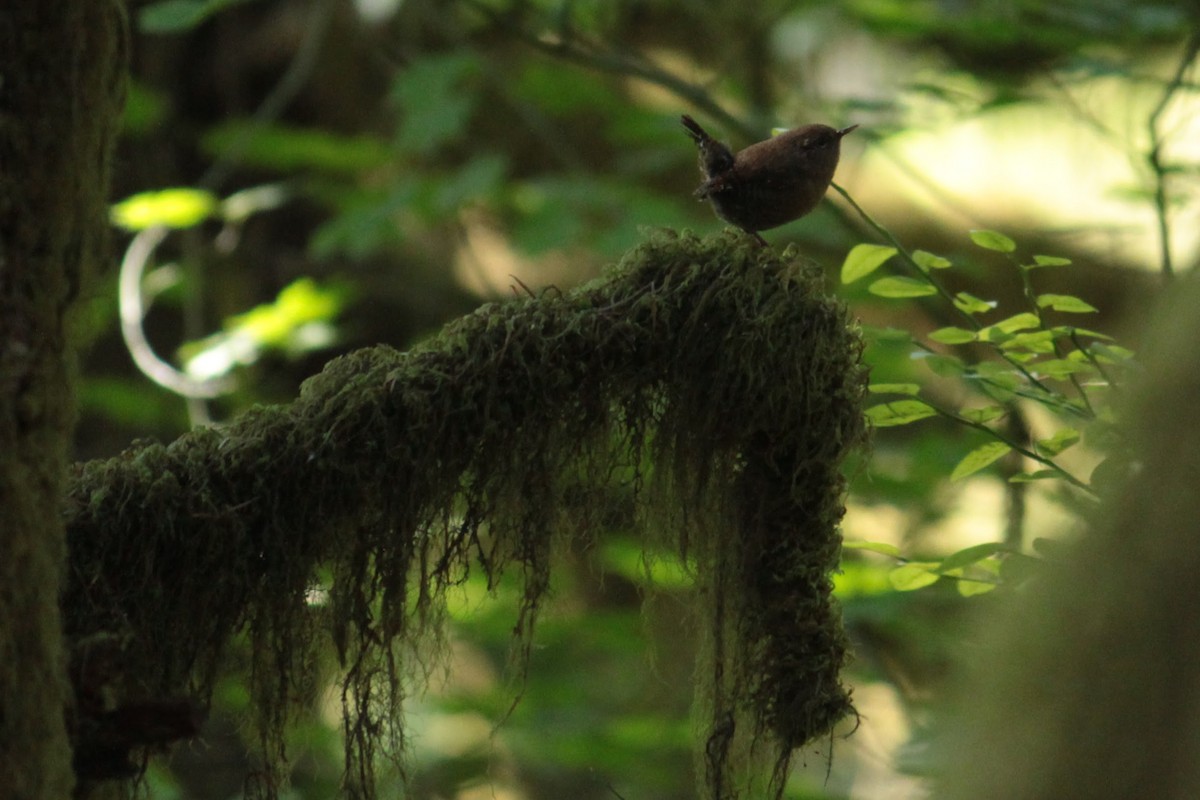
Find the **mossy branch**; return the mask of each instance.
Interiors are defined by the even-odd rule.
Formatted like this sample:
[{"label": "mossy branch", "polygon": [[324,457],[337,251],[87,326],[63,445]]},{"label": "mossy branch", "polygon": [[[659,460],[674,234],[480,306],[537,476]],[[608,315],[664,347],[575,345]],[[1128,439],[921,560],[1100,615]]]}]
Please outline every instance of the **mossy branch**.
[{"label": "mossy branch", "polygon": [[[747,753],[775,753],[774,769],[761,770],[768,795],[780,797],[789,754],[853,710],[838,677],[846,647],[829,580],[839,558],[843,456],[864,442],[862,346],[843,306],[822,293],[820,270],[786,254],[782,258],[733,233],[703,239],[662,232],[631,252],[603,278],[566,294],[554,291],[483,307],[407,354],[377,346],[332,361],[290,405],[256,409],[223,429],[197,429],[169,445],[139,444],[116,458],[78,466],[65,510],[71,553],[66,615],[70,635],[77,640],[107,632],[129,640],[123,691],[169,694],[191,687],[206,698],[231,638],[245,633],[252,652],[252,686],[269,756],[279,756],[290,699],[312,688],[316,658],[332,640],[343,671],[350,793],[370,795],[374,748],[400,732],[401,647],[436,636],[445,589],[475,569],[494,579],[508,566],[517,567],[525,588],[516,628],[519,655],[527,659],[530,634],[547,585],[554,539],[602,531],[616,490],[632,498],[646,532],[669,537],[695,563],[706,645],[697,693],[705,743],[700,749],[708,796],[724,800],[757,783]],[[310,603],[314,587],[329,593],[326,606]]]}]

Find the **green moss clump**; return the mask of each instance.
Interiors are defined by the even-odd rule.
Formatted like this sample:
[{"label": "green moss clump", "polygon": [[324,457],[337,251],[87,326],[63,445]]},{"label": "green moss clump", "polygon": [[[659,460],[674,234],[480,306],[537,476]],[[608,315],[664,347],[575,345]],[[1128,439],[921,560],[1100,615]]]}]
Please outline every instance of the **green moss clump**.
[{"label": "green moss clump", "polygon": [[[749,752],[775,753],[765,793],[779,797],[791,751],[827,731],[853,708],[838,677],[847,649],[829,580],[839,558],[843,456],[864,442],[862,346],[843,306],[822,293],[819,269],[728,235],[705,238],[659,232],[602,277],[576,290],[486,305],[410,353],[375,347],[334,360],[287,406],[254,410],[224,429],[194,431],[169,446],[142,444],[116,458],[79,466],[67,508],[72,571],[66,606],[70,634],[79,639],[105,630],[130,635],[128,690],[170,693],[192,685],[206,697],[231,637],[245,631],[252,645],[254,690],[267,753],[278,761],[290,698],[312,682],[317,655],[331,638],[343,669],[349,794],[370,795],[375,748],[385,741],[401,742],[402,652],[438,634],[447,589],[475,568],[492,578],[518,568],[525,590],[515,632],[523,658],[548,582],[554,539],[602,528],[612,513],[604,488],[625,475],[648,536],[667,537],[695,564],[706,633],[697,693],[704,732],[700,763],[709,796],[723,800],[757,788]],[[332,602],[323,610],[305,601],[321,574]]]}]

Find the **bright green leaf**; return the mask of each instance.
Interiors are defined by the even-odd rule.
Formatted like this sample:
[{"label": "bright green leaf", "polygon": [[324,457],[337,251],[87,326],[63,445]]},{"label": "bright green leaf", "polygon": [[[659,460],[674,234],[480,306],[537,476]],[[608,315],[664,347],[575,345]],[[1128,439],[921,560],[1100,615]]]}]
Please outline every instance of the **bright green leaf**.
[{"label": "bright green leaf", "polygon": [[853,247],[847,255],[841,269],[841,280],[843,284],[850,284],[870,274],[880,267],[898,251],[895,247],[862,243]]},{"label": "bright green leaf", "polygon": [[302,278],[283,288],[273,303],[264,304],[226,320],[223,331],[181,347],[181,354],[185,360],[185,371],[193,377],[206,380],[227,375],[237,366],[252,364],[268,349],[278,349],[297,354],[329,346],[336,339],[331,321],[338,314],[345,302],[342,289],[322,287],[309,278]]},{"label": "bright green leaf", "polygon": [[955,582],[957,590],[960,596],[967,597],[975,596],[995,590],[999,586],[998,582],[969,579],[962,579]]},{"label": "bright green leaf", "polygon": [[958,412],[959,416],[972,422],[981,423],[986,423],[1002,417],[1007,413],[1006,409],[1000,406],[991,405],[986,407],[962,409]]},{"label": "bright green leaf", "polygon": [[1053,294],[1048,293],[1037,296],[1038,306],[1042,308],[1049,307],[1055,311],[1073,313],[1090,313],[1097,312],[1096,308],[1079,298],[1071,295]]},{"label": "bright green leaf", "polygon": [[938,564],[927,562],[912,562],[895,567],[889,574],[889,580],[894,588],[900,591],[909,591],[925,587],[936,582],[940,576],[933,571]]},{"label": "bright green leaf", "polygon": [[1005,341],[1018,331],[1037,328],[1040,326],[1040,321],[1036,314],[1029,312],[1022,312],[999,322],[981,329],[978,333],[979,340],[997,343]]},{"label": "bright green leaf", "polygon": [[945,258],[928,252],[923,250],[917,250],[912,253],[913,259],[921,269],[927,272],[932,269],[945,269],[953,266],[952,262]]},{"label": "bright green leaf", "polygon": [[1011,451],[1011,446],[1002,442],[995,441],[986,443],[968,453],[958,464],[952,472],[950,477],[950,481],[958,481],[988,466]]},{"label": "bright green leaf", "polygon": [[1058,431],[1051,437],[1037,441],[1036,446],[1038,451],[1045,456],[1052,457],[1062,452],[1080,441],[1081,433],[1075,429],[1067,427]]},{"label": "bright green leaf", "polygon": [[888,427],[904,425],[935,415],[937,411],[925,403],[918,400],[899,400],[874,406],[867,409],[865,413],[868,420],[877,427]]},{"label": "bright green leaf", "polygon": [[977,563],[998,553],[1003,552],[1009,549],[1005,544],[998,542],[990,542],[968,547],[958,551],[943,559],[938,571],[944,574],[951,570],[960,569]]},{"label": "bright green leaf", "polygon": [[174,188],[135,194],[115,204],[111,212],[114,223],[129,230],[141,230],[161,225],[172,228],[187,228],[198,224],[212,215],[217,206],[217,198],[210,192],[188,188]]},{"label": "bright green leaf", "polygon": [[896,394],[901,394],[914,396],[918,394],[920,388],[918,384],[910,383],[890,383],[882,384],[872,384],[867,387],[869,392],[881,394],[887,393]]},{"label": "bright green leaf", "polygon": [[938,329],[929,334],[929,338],[934,341],[944,344],[961,344],[976,341],[976,332],[958,327],[951,326]]},{"label": "bright green leaf", "polygon": [[1040,374],[1056,380],[1064,380],[1075,374],[1084,373],[1094,373],[1095,369],[1091,364],[1081,359],[1051,359],[1036,363],[1036,371]]},{"label": "bright green leaf", "polygon": [[1048,267],[1069,265],[1072,263],[1070,259],[1061,257],[1042,255],[1034,255],[1034,265],[1026,265],[1030,267]]},{"label": "bright green leaf", "polygon": [[1029,312],[1024,312],[1015,315],[990,326],[1006,333],[1015,333],[1016,331],[1038,327],[1040,322],[1036,314]]},{"label": "bright green leaf", "polygon": [[984,313],[991,310],[997,306],[997,301],[986,301],[964,291],[956,293],[954,304],[961,311],[971,314]]},{"label": "bright green leaf", "polygon": [[1041,330],[1017,334],[1003,341],[1001,347],[1005,352],[1024,351],[1030,354],[1046,354],[1054,351],[1054,336],[1053,331]]},{"label": "bright green leaf", "polygon": [[895,298],[915,298],[936,294],[936,288],[925,281],[913,278],[903,277],[889,277],[877,280],[869,286],[869,292],[880,297]]},{"label": "bright green leaf", "polygon": [[843,549],[870,551],[893,557],[900,557],[900,551],[896,546],[889,543],[860,540],[843,540]]},{"label": "bright green leaf", "polygon": [[1016,245],[1014,241],[1006,235],[990,230],[972,230],[969,235],[975,244],[983,248],[1004,253],[1010,253],[1015,251]]},{"label": "bright green leaf", "polygon": [[1074,334],[1076,337],[1081,336],[1098,339],[1106,341],[1113,341],[1113,337],[1108,335],[1087,329],[1079,328],[1071,326],[1057,326],[1052,329],[1057,336],[1069,338]]}]

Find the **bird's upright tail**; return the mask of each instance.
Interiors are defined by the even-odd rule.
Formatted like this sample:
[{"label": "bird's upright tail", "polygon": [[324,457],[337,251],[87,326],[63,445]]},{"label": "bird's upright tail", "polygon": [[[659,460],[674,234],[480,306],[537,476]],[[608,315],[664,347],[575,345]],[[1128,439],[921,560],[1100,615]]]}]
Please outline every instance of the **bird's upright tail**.
[{"label": "bird's upright tail", "polygon": [[681,122],[691,137],[697,144],[701,144],[706,141],[711,141],[711,137],[693,118],[686,114],[681,116]]}]

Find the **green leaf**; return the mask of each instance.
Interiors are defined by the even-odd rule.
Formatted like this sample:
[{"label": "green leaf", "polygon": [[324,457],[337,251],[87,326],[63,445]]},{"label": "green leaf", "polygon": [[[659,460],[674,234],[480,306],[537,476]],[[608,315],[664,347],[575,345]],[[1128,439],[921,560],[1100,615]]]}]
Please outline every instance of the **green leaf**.
[{"label": "green leaf", "polygon": [[958,481],[988,466],[1011,451],[1011,446],[1002,442],[988,442],[970,452],[960,461],[951,474],[950,481]]},{"label": "green leaf", "polygon": [[929,338],[934,341],[944,344],[961,344],[976,341],[976,332],[958,327],[951,326],[938,329],[929,334]]},{"label": "green leaf", "polygon": [[1084,373],[1094,373],[1095,369],[1090,363],[1077,359],[1052,359],[1038,362],[1035,366],[1038,373],[1047,377],[1058,380],[1064,380],[1075,374]]},{"label": "green leaf", "polygon": [[1054,335],[1052,331],[1042,330],[1017,334],[1003,341],[1000,347],[1007,352],[1022,351],[1031,354],[1047,354],[1054,351]]},{"label": "green leaf", "polygon": [[880,267],[898,251],[895,247],[877,245],[864,243],[854,246],[847,255],[841,269],[841,280],[843,284],[850,284],[870,274]]},{"label": "green leaf", "polygon": [[419,156],[429,155],[444,145],[463,137],[479,93],[471,90],[471,85],[483,70],[477,56],[460,50],[444,54],[424,56],[410,62],[399,72],[392,89],[392,96],[400,111],[400,121],[396,142],[400,148]]},{"label": "green leaf", "polygon": [[928,252],[923,250],[917,250],[912,253],[912,258],[921,269],[927,272],[932,269],[945,269],[953,266],[952,262],[945,258]]},{"label": "green leaf", "polygon": [[188,188],[172,188],[135,194],[115,204],[110,212],[114,223],[129,230],[141,230],[161,225],[171,228],[188,228],[202,222],[213,214],[218,204],[216,196],[206,191]]},{"label": "green leaf", "polygon": [[877,427],[888,427],[904,425],[935,415],[937,411],[920,400],[899,400],[874,406],[867,409],[865,413],[868,420]]},{"label": "green leaf", "polygon": [[1023,312],[981,329],[978,333],[979,341],[1000,342],[1006,340],[1010,335],[1018,331],[1038,328],[1041,324],[1037,315],[1031,312]]},{"label": "green leaf", "polygon": [[915,298],[936,294],[936,288],[925,281],[907,277],[890,277],[877,280],[869,286],[869,292],[880,297],[895,298]]},{"label": "green leaf", "polygon": [[1039,318],[1033,312],[1023,312],[1010,317],[991,326],[1006,333],[1015,333],[1016,331],[1038,327],[1041,324]]},{"label": "green leaf", "polygon": [[961,417],[969,421],[979,423],[986,423],[1002,417],[1007,413],[1006,409],[1000,406],[992,405],[978,408],[961,409],[958,413]]},{"label": "green leaf", "polygon": [[1069,338],[1074,334],[1076,336],[1084,336],[1109,341],[1113,341],[1113,337],[1108,335],[1087,329],[1070,326],[1057,326],[1052,329],[1057,336]]},{"label": "green leaf", "polygon": [[972,230],[969,235],[975,244],[986,249],[1004,253],[1010,253],[1015,251],[1016,245],[1012,239],[1005,235],[991,230]]},{"label": "green leaf", "polygon": [[910,383],[882,383],[880,384],[872,384],[867,387],[868,392],[880,394],[888,393],[915,396],[919,393],[920,388],[918,384]]},{"label": "green leaf", "polygon": [[956,581],[956,588],[961,597],[966,597],[976,596],[995,590],[1000,585],[996,582],[965,578]]},{"label": "green leaf", "polygon": [[964,312],[971,314],[984,313],[993,309],[998,305],[997,301],[987,301],[979,298],[965,291],[961,291],[956,294],[954,302],[955,307]]},{"label": "green leaf", "polygon": [[960,359],[953,356],[938,354],[925,354],[923,360],[932,372],[942,377],[958,377],[966,371],[966,364]]},{"label": "green leaf", "polygon": [[1081,433],[1075,429],[1067,427],[1060,430],[1050,437],[1036,441],[1036,448],[1044,456],[1052,457],[1062,452],[1080,441]]},{"label": "green leaf", "polygon": [[965,548],[954,553],[942,560],[938,571],[944,574],[951,570],[960,569],[977,563],[998,553],[1009,550],[1008,546],[999,542],[990,542]]},{"label": "green leaf", "polygon": [[260,305],[244,313],[233,316],[224,322],[224,331],[185,345],[180,349],[185,361],[185,371],[193,377],[206,380],[229,374],[236,366],[252,364],[259,359],[264,351],[272,349],[298,354],[329,346],[336,337],[331,322],[345,304],[344,291],[337,287],[320,287],[311,278],[301,278],[282,289],[273,303]]},{"label": "green leaf", "polygon": [[937,567],[937,563],[925,562],[911,562],[896,567],[889,574],[889,580],[893,587],[900,591],[911,591],[936,583],[940,576],[933,570]]},{"label": "green leaf", "polygon": [[889,543],[879,542],[874,542],[863,540],[843,540],[843,549],[870,551],[893,557],[900,558],[900,551],[896,546]]},{"label": "green leaf", "polygon": [[1098,361],[1114,364],[1126,362],[1130,360],[1135,356],[1134,352],[1126,348],[1116,345],[1106,345],[1098,342],[1092,344],[1089,349],[1096,357]]},{"label": "green leaf", "polygon": [[1039,267],[1049,267],[1070,265],[1072,263],[1070,259],[1061,257],[1042,255],[1034,255],[1034,264],[1025,266],[1032,268]]},{"label": "green leaf", "polygon": [[1096,308],[1079,298],[1071,295],[1053,294],[1040,294],[1036,299],[1039,307],[1044,308],[1049,307],[1056,311],[1072,313],[1090,313],[1097,312]]}]

